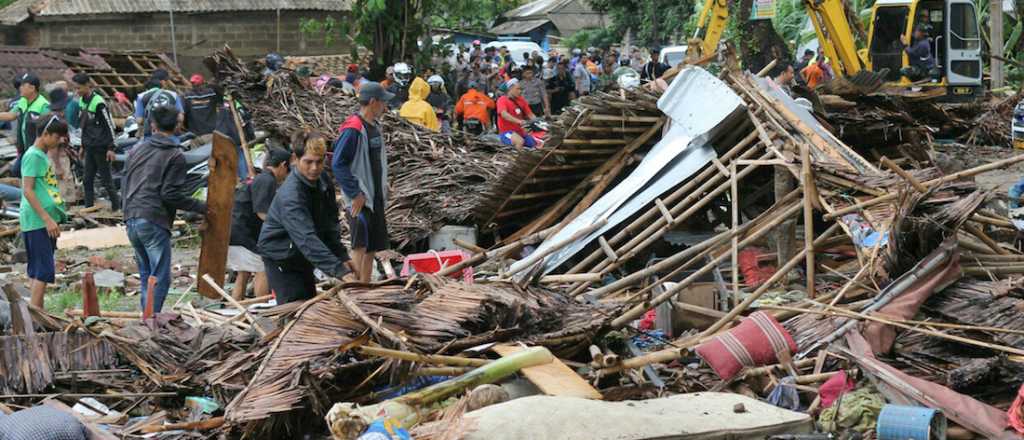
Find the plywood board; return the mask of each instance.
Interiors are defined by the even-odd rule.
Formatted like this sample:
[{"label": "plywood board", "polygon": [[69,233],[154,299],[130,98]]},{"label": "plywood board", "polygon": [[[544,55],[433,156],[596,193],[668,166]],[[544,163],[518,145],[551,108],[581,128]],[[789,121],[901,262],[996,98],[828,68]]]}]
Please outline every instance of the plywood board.
[{"label": "plywood board", "polygon": [[[571,397],[600,400],[603,396],[596,389],[557,358],[552,363],[526,368],[520,371],[527,379],[547,395]],[[503,345],[495,345],[492,350],[504,357],[525,349],[521,346]]]},{"label": "plywood board", "polygon": [[[206,223],[207,227],[203,234],[197,275],[199,279],[208,273],[218,285],[223,286],[225,273],[235,186],[237,182],[237,172],[238,160],[236,147],[231,139],[219,132],[214,132],[212,153],[209,163],[210,173],[208,182]],[[199,283],[199,292],[208,298],[219,299],[220,295],[205,283]]]},{"label": "plywood board", "polygon": [[91,250],[95,250],[104,249],[117,246],[129,246],[130,242],[127,235],[125,226],[112,226],[108,227],[89,229],[85,229],[67,232],[62,232],[57,241],[57,249],[73,249],[81,246]]}]

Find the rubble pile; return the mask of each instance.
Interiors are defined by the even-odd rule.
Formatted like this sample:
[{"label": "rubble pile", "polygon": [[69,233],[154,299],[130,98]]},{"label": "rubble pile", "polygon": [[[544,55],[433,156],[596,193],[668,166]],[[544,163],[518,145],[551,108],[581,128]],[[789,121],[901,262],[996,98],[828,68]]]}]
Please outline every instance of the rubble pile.
[{"label": "rubble pile", "polygon": [[[383,118],[382,127],[389,150],[389,178],[391,182],[388,205],[389,230],[398,250],[409,248],[445,224],[465,223],[471,220],[473,204],[484,190],[509,166],[515,155],[496,141],[491,142],[457,132],[450,135],[435,133],[410,123],[389,112]],[[218,80],[252,112],[255,126],[268,131],[285,145],[295,131],[304,128],[318,131],[333,142],[344,119],[358,111],[358,104],[354,96],[330,87],[321,92],[301,86],[292,71],[282,70],[265,80],[258,70],[251,69],[239,60],[227,48],[207,59],[208,67],[218,75]]]},{"label": "rubble pile", "polygon": [[[389,116],[384,121],[395,181],[389,221],[403,230],[399,243],[410,246],[447,222],[474,222],[496,239],[466,246],[462,259],[440,264],[438,271],[366,284],[323,282],[318,296],[306,302],[274,305],[261,297],[234,304],[180,300],[165,313],[144,320],[134,313],[52,316],[11,300],[16,335],[0,337],[0,372],[20,370],[0,378],[4,404],[30,406],[48,393],[89,408],[88,426],[122,438],[160,432],[160,438],[296,438],[309,435],[351,440],[379,425],[407,428],[414,438],[720,438],[879,438],[911,421],[937,438],[1024,439],[1021,391],[1024,324],[1024,254],[1018,244],[1015,222],[997,202],[1005,196],[977,182],[975,177],[1024,163],[1023,154],[949,171],[934,160],[931,127],[964,132],[977,108],[901,102],[893,96],[869,109],[870,98],[828,118],[794,99],[772,81],[747,72],[680,69],[665,92],[641,90],[583,97],[555,123],[545,148],[515,154],[479,139],[430,133]],[[305,89],[288,70],[263,78],[224,51],[210,59],[224,85],[250,108],[256,123],[281,138],[303,125],[331,134],[355,105],[345,94]],[[918,137],[887,142],[878,135],[913,119]]]}]

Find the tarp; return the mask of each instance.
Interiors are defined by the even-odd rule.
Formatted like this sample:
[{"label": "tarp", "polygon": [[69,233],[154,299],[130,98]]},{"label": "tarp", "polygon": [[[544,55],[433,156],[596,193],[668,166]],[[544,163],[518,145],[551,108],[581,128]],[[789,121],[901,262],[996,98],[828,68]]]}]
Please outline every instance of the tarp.
[{"label": "tarp", "polygon": [[[659,196],[687,179],[709,164],[717,155],[708,141],[723,123],[743,114],[745,110],[743,102],[728,85],[699,67],[691,67],[681,71],[658,102],[658,107],[671,118],[670,129],[645,157],[632,173],[571,222],[540,245],[537,251],[542,251],[570,237],[577,231],[602,219],[608,220],[605,226],[547,257],[543,273],[549,273],[603,234],[620,224]],[[520,269],[515,263],[511,270]]]}]

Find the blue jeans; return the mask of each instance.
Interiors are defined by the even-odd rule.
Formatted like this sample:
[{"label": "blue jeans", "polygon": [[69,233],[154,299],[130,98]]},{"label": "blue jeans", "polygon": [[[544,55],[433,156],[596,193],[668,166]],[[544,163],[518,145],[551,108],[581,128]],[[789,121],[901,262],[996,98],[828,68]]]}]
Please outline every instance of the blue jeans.
[{"label": "blue jeans", "polygon": [[141,301],[142,311],[146,309],[148,282],[149,276],[155,276],[157,280],[154,293],[154,312],[160,312],[170,287],[171,251],[170,231],[160,226],[140,218],[127,220],[127,233],[132,246],[135,252],[135,258],[140,272],[141,288]]},{"label": "blue jeans", "polygon": [[242,148],[239,146],[237,149],[237,155],[238,159],[237,164],[237,172],[240,182],[244,182],[248,176],[248,170],[246,157]]},{"label": "blue jeans", "polygon": [[21,199],[22,193],[20,188],[13,186],[4,184],[0,184],[0,200],[7,202],[19,202]]}]

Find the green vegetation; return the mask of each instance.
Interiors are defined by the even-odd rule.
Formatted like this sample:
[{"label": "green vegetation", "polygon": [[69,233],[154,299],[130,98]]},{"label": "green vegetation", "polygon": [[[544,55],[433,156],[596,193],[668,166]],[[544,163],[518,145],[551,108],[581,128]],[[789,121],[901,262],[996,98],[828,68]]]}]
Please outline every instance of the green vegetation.
[{"label": "green vegetation", "polygon": [[[64,316],[64,311],[70,309],[82,309],[82,297],[80,285],[73,283],[47,295],[45,301],[45,308],[49,313],[60,316]],[[128,299],[120,289],[105,289],[100,289],[97,296],[101,310],[125,310],[129,309],[124,305],[126,299]]]}]

